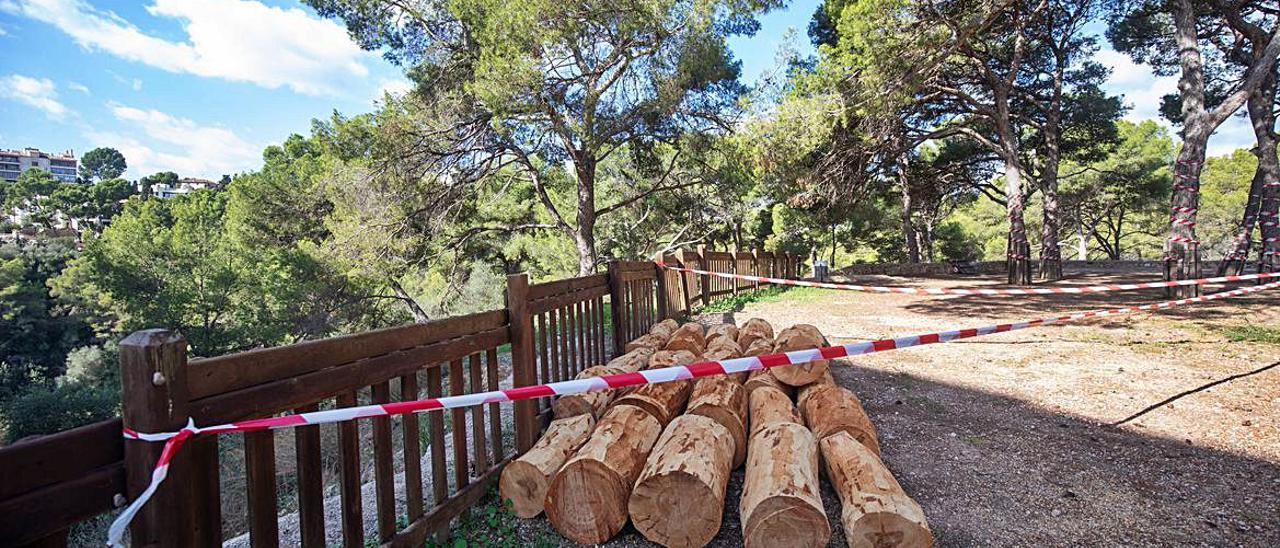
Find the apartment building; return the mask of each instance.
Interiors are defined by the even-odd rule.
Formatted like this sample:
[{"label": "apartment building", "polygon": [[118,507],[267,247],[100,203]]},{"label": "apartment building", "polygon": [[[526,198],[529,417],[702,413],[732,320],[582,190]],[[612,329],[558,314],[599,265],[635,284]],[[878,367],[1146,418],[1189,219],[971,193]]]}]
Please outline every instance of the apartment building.
[{"label": "apartment building", "polygon": [[54,154],[46,153],[34,148],[25,148],[20,150],[0,150],[0,178],[11,182],[16,180],[21,173],[29,169],[41,169],[49,172],[60,181],[68,183],[76,181],[78,163],[72,151],[68,151],[61,154]]}]

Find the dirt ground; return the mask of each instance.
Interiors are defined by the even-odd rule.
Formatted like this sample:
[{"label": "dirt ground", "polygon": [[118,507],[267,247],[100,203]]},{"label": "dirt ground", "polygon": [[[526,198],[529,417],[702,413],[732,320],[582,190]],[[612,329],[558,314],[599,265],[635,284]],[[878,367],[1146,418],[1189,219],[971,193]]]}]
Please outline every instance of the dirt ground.
[{"label": "dirt ground", "polygon": [[[1168,310],[1035,328],[943,344],[881,353],[834,364],[836,380],[857,393],[879,431],[884,460],[908,493],[923,507],[939,546],[1171,546],[1280,546],[1280,343],[1230,341],[1225,330],[1248,325],[1280,329],[1280,290]],[[1160,290],[1102,294],[1017,297],[953,297],[884,295],[799,288],[730,313],[702,319],[742,322],[760,316],[777,327],[812,322],[835,343],[900,336],[1163,300]],[[742,470],[731,481],[722,529],[713,546],[741,545],[737,507]],[[868,276],[858,282],[928,286],[998,286],[994,276],[927,280]],[[1156,279],[1154,274],[1069,274],[1066,285]],[[824,483],[826,509],[833,528],[831,546],[843,545],[838,500]],[[644,545],[645,541],[629,525],[609,546]],[[522,532],[544,538],[550,527],[541,519],[523,523]]]}]

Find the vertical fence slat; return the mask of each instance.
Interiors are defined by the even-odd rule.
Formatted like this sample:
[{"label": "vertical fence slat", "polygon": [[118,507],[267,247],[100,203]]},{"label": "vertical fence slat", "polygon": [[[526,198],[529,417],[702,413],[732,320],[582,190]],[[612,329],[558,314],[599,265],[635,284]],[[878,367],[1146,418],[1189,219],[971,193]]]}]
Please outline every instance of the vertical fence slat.
[{"label": "vertical fence slat", "polygon": [[[301,543],[306,548],[325,547],[323,472],[322,468],[320,429],[318,425],[298,426],[294,429],[298,492],[299,520]],[[302,413],[317,411],[319,405],[311,404],[299,408],[295,411]]]},{"label": "vertical fence slat", "polygon": [[[541,376],[539,380],[542,383],[549,382],[550,378],[550,365],[548,341],[549,325],[548,314],[542,313],[537,316],[538,324],[538,341]],[[545,402],[539,405],[545,405]]]},{"label": "vertical fence slat", "polygon": [[251,545],[255,548],[279,546],[277,515],[277,498],[275,466],[274,431],[245,432],[244,441],[248,506]]},{"label": "vertical fence slat", "polygon": [[548,372],[543,382],[553,382],[559,380],[560,347],[559,340],[559,323],[557,319],[558,314],[556,310],[552,309],[546,313],[549,323],[546,347],[550,360],[548,366]]},{"label": "vertical fence slat", "polygon": [[[493,458],[495,462],[500,462],[504,457],[500,403],[489,403],[489,412],[491,443],[493,450]],[[496,349],[489,349],[487,355],[487,369],[486,373],[488,390],[495,391],[499,389],[498,368],[498,357]]]},{"label": "vertical fence slat", "polygon": [[[481,474],[488,469],[488,459],[486,450],[485,419],[484,421],[485,409],[482,405],[472,406],[472,438],[474,454],[474,459],[477,475]],[[469,365],[469,386],[472,393],[483,391],[482,369],[481,354],[477,353],[471,355]]]},{"label": "vertical fence slat", "polygon": [[[339,422],[339,442],[341,457],[341,502],[343,541],[345,546],[363,546],[363,525],[361,493],[359,427],[356,421]],[[337,396],[338,407],[351,407],[357,404],[356,394],[352,391]]]},{"label": "vertical fence slat", "polygon": [[[421,434],[420,417],[416,414],[411,413],[403,416],[401,424],[402,429],[407,516],[410,523],[424,514],[421,462]],[[400,377],[401,401],[410,401],[418,399],[419,389],[416,371]]]},{"label": "vertical fence slat", "polygon": [[[440,412],[427,413],[429,431],[430,447],[432,466],[432,477],[433,505],[438,505],[444,502],[448,494],[448,479],[446,467],[444,424],[444,414]],[[442,396],[442,366],[434,365],[427,370],[427,392],[429,398],[437,398]]]},{"label": "vertical fence slat", "polygon": [[[383,416],[372,418],[373,452],[375,479],[375,498],[379,541],[386,542],[394,535],[396,528],[396,510],[395,506],[393,449],[390,417]],[[372,403],[385,404],[391,402],[389,381],[384,381],[371,386]]]},{"label": "vertical fence slat", "polygon": [[591,361],[590,352],[586,344],[587,338],[587,325],[586,314],[587,308],[585,302],[580,301],[575,304],[575,314],[577,319],[576,326],[576,338],[579,349],[579,362],[573,376],[576,377],[578,373],[591,365]]},{"label": "vertical fence slat", "polygon": [[[456,408],[451,410],[451,426],[453,453],[453,460],[455,483],[455,488],[460,489],[469,484],[469,466],[467,449],[466,414],[467,410],[463,408]],[[465,383],[462,360],[452,360],[449,365],[449,385],[450,395],[460,395],[465,393]]]},{"label": "vertical fence slat", "polygon": [[572,337],[572,328],[568,316],[567,307],[559,307],[557,310],[559,321],[559,333],[558,339],[560,347],[560,358],[558,373],[558,380],[567,380],[572,358],[572,351],[570,341]]}]

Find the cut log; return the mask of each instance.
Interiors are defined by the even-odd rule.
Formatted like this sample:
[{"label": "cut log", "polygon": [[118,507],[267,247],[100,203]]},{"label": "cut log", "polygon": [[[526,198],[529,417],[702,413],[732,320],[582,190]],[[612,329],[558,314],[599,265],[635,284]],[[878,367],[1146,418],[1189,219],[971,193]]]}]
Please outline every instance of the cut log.
[{"label": "cut log", "polygon": [[642,336],[628,343],[624,346],[624,350],[629,353],[640,348],[647,348],[655,350],[661,349],[667,344],[667,339],[659,334],[650,333]]},{"label": "cut log", "polygon": [[706,344],[703,328],[700,324],[691,322],[683,325],[673,333],[663,349],[669,351],[673,351],[684,350],[700,356],[705,352]]},{"label": "cut log", "polygon": [[[552,402],[552,409],[556,420],[579,415],[588,414],[597,419],[603,414],[616,394],[615,390],[607,390],[572,394],[561,396]],[[575,377],[580,379],[625,373],[628,371],[605,365],[607,366],[595,366],[585,369]]]},{"label": "cut log", "polygon": [[739,507],[744,543],[747,548],[798,547],[824,547],[832,534],[824,510],[819,488],[817,442],[809,430],[795,423],[775,423],[764,428],[753,438],[749,451],[742,494]]},{"label": "cut log", "polygon": [[498,481],[501,500],[510,501],[513,513],[520,518],[532,518],[542,513],[548,489],[552,479],[562,466],[590,436],[595,424],[594,418],[588,414],[551,421],[546,432],[531,449],[505,466]]},{"label": "cut log", "polygon": [[691,352],[682,350],[676,351],[664,351],[654,352],[650,357],[647,369],[654,369],[676,365],[687,365],[699,361],[699,356]]},{"label": "cut log", "polygon": [[751,371],[744,385],[749,393],[761,387],[769,387],[774,388],[784,393],[789,401],[796,388],[781,383],[767,370],[759,370]]},{"label": "cut log", "polygon": [[809,396],[816,391],[832,386],[838,386],[828,368],[820,379],[814,382],[799,388],[796,393],[797,408],[803,409],[804,403]]},{"label": "cut log", "polygon": [[[818,380],[828,368],[828,361],[823,359],[773,368],[771,372],[780,382],[793,386],[803,386]],[[816,328],[803,324],[785,329],[775,338],[774,353],[816,348],[823,345],[823,339],[820,334],[816,334]]]},{"label": "cut log", "polygon": [[848,546],[860,548],[885,548],[896,547],[927,548],[933,546],[933,539],[923,509],[904,492],[900,485],[880,459],[848,433],[841,432],[822,439],[819,443],[827,476],[842,503],[841,520]]},{"label": "cut log", "polygon": [[719,531],[733,454],[733,439],[723,426],[708,417],[693,415],[684,415],[674,420],[664,431],[652,451],[629,499],[629,514],[637,530],[648,540],[667,547],[701,547],[711,541]]},{"label": "cut log", "polygon": [[650,359],[655,352],[654,348],[642,347],[631,351],[608,362],[608,366],[622,370],[626,372],[636,372],[647,368],[649,364]]},{"label": "cut log", "polygon": [[669,339],[672,335],[679,327],[679,323],[673,319],[667,319],[653,325],[649,333],[660,334],[665,339]]},{"label": "cut log", "polygon": [[[803,420],[794,407],[789,397],[780,390],[772,387],[761,387],[749,393],[749,408],[750,426],[747,439],[753,440],[762,429],[776,423],[791,423],[803,425]],[[755,441],[749,441],[748,445],[755,443]]]},{"label": "cut log", "polygon": [[758,356],[773,353],[773,343],[771,338],[767,339],[762,338],[752,341],[748,347],[743,347],[743,356]]},{"label": "cut log", "polygon": [[731,467],[735,469],[745,461],[747,447],[748,403],[746,390],[732,378],[727,376],[702,377],[696,381],[688,403],[687,414],[705,416],[714,420],[725,428],[732,437],[734,444]]},{"label": "cut log", "polygon": [[672,420],[683,412],[693,388],[692,380],[681,380],[654,384],[648,384],[640,386],[633,391],[617,398],[614,403],[615,406],[635,406],[649,414],[665,428]]},{"label": "cut log", "polygon": [[774,337],[774,331],[772,326],[765,320],[758,318],[751,318],[739,329],[738,342],[739,346],[745,349],[749,348],[754,341],[762,339],[767,340],[772,344]]},{"label": "cut log", "polygon": [[809,395],[801,409],[801,415],[816,437],[821,439],[840,432],[847,432],[873,452],[878,455],[880,451],[875,429],[857,397],[852,391],[837,385],[832,385],[815,391]]},{"label": "cut log", "polygon": [[654,444],[662,431],[661,425],[643,410],[632,406],[621,405],[612,407],[601,420],[586,442],[555,476],[548,490],[545,511],[552,526],[563,536],[577,543],[589,545],[603,543],[617,534],[628,520],[627,503],[632,489]]},{"label": "cut log", "polygon": [[705,339],[709,347],[714,341],[721,338],[736,342],[738,337],[739,331],[736,325],[731,323],[725,323],[714,326],[707,330]]}]

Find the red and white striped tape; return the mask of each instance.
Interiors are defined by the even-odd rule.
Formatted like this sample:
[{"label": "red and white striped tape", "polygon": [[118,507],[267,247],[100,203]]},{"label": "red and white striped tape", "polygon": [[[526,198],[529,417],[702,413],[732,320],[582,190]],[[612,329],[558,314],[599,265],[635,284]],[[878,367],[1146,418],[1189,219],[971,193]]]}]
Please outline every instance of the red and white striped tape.
[{"label": "red and white striped tape", "polygon": [[1280,287],[1280,281],[1267,284],[1236,289],[1203,296],[1107,310],[1097,310],[1012,323],[793,351],[784,353],[691,364],[500,390],[403,402],[370,405],[249,420],[207,427],[197,427],[191,422],[178,432],[158,433],[142,433],[126,429],[123,436],[128,439],[166,442],[153,472],[150,484],[110,525],[107,543],[118,547],[128,524],[166,478],[169,465],[186,440],[195,435],[237,432],[249,432],[346,421],[362,418],[394,416],[430,411],[607,390],[646,384],[655,384],[711,376],[740,373],[825,359],[833,359],[946,342],[1058,323],[1158,309],[1231,297]]},{"label": "red and white striped tape", "polygon": [[830,283],[708,271],[657,263],[661,267],[675,271],[732,279],[740,279],[763,283],[867,292],[930,295],[965,295],[970,296],[1069,294],[1099,293],[1117,291],[1147,289],[1280,278],[1280,273],[1267,273],[1167,281],[1068,287],[990,289],[946,288],[925,288],[894,286],[879,286]]}]

